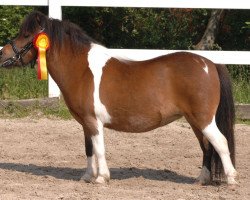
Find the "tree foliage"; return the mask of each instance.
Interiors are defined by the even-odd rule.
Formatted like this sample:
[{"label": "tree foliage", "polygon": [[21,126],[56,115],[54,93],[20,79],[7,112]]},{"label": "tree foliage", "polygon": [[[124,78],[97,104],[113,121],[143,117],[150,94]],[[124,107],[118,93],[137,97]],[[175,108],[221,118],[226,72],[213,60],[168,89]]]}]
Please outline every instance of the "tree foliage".
[{"label": "tree foliage", "polygon": [[80,25],[88,34],[109,47],[118,48],[153,48],[164,49],[168,48],[175,49],[186,49],[192,46],[193,41],[197,40],[201,33],[200,28],[204,29],[206,26],[208,12],[205,10],[192,10],[188,9],[184,10],[170,9],[150,9],[128,8],[76,8],[66,7],[63,11],[63,18],[74,22]]},{"label": "tree foliage", "polygon": [[[63,7],[63,19],[71,21],[79,25],[94,39],[111,48],[141,48],[164,49],[187,49],[191,48],[200,41],[207,27],[211,14],[211,10],[201,9],[151,9],[129,8],[101,8],[67,7]],[[250,50],[250,14],[249,10],[227,10],[222,22],[220,24],[217,37],[213,44],[223,50]],[[35,8],[24,6],[0,6],[0,46],[2,46],[15,37],[19,29],[20,24],[25,15],[31,12]],[[238,80],[235,82],[245,82],[249,86],[250,68],[241,66],[242,67],[228,66],[229,70],[233,78]],[[6,91],[9,86],[2,78],[0,82],[0,94]],[[48,9],[45,7],[35,7],[39,10],[47,14]],[[7,74],[1,73],[4,78]],[[30,84],[30,80],[26,78],[28,81]]]},{"label": "tree foliage", "polygon": [[248,10],[231,10],[227,12],[226,13],[226,14],[217,39],[217,43],[219,43],[223,50],[243,50],[250,51],[250,29],[245,29],[242,27],[246,26],[246,22],[250,20],[250,11]]},{"label": "tree foliage", "polygon": [[[107,8],[63,7],[63,19],[71,21],[79,25],[92,37],[108,47],[117,48],[145,48],[168,49],[189,49],[200,41],[206,28],[212,10],[200,9],[168,9],[122,8]],[[229,10],[225,16],[214,45],[218,45],[222,50],[250,50],[250,28],[243,28],[250,19],[250,12],[247,10]],[[0,6],[0,45],[2,45],[15,36],[19,28],[20,23],[24,16],[33,10],[33,7],[13,6]],[[39,10],[47,12],[47,7],[40,7]]]},{"label": "tree foliage", "polygon": [[0,45],[4,45],[7,41],[13,38],[17,33],[19,29],[20,24],[24,17],[26,15],[33,10],[33,7],[21,6],[0,6]]},{"label": "tree foliage", "polygon": [[[168,49],[189,49],[200,41],[206,29],[212,11],[204,9],[156,9],[124,8],[83,8],[65,7],[63,11],[63,18],[74,22],[78,24],[91,36],[109,47],[126,48],[145,48]],[[245,26],[245,22],[250,20],[250,14],[249,10],[227,10],[220,27],[218,33],[214,46],[218,46],[219,49],[228,50],[250,50],[250,30],[241,28]]]}]

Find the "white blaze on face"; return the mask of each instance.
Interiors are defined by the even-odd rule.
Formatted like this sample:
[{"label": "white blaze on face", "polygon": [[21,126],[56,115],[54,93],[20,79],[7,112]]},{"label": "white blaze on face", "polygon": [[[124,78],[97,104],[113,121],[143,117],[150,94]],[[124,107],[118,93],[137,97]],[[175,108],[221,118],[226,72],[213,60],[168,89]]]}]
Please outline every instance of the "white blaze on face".
[{"label": "white blaze on face", "polygon": [[103,70],[103,69],[108,61],[111,57],[108,53],[108,50],[104,47],[100,45],[92,43],[91,46],[90,50],[88,53],[88,59],[89,67],[93,75],[94,81],[94,95],[93,93],[94,101],[94,109],[96,117],[100,120],[103,124],[111,122],[111,118],[106,108],[102,103],[100,99],[100,86]]}]

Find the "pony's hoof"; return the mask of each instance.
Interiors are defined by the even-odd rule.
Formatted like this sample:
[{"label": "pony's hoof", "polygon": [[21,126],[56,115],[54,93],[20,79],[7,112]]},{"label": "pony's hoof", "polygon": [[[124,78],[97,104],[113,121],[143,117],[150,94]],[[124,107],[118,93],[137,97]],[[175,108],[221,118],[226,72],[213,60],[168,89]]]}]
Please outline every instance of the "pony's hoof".
[{"label": "pony's hoof", "polygon": [[199,185],[207,185],[211,184],[211,180],[210,176],[205,176],[207,177],[203,176],[199,176],[196,180],[195,183]]},{"label": "pony's hoof", "polygon": [[227,181],[228,185],[238,185],[238,182],[235,180],[238,176],[238,174],[235,170],[234,173],[231,175],[227,177]]},{"label": "pony's hoof", "polygon": [[202,185],[207,185],[211,183],[210,171],[205,167],[203,167],[201,171],[201,172],[200,176],[196,179],[196,183]]},{"label": "pony's hoof", "polygon": [[81,178],[81,180],[85,181],[86,183],[90,183],[94,181],[95,177],[95,176],[85,173]]},{"label": "pony's hoof", "polygon": [[227,182],[229,186],[237,186],[238,184],[238,183],[233,177],[232,179],[228,179],[228,182]]},{"label": "pony's hoof", "polygon": [[109,178],[103,177],[104,176],[99,176],[95,179],[94,183],[97,184],[104,184],[109,182]]},{"label": "pony's hoof", "polygon": [[228,184],[228,186],[227,186],[229,190],[235,191],[239,186],[238,182],[234,181],[236,182],[233,184]]}]

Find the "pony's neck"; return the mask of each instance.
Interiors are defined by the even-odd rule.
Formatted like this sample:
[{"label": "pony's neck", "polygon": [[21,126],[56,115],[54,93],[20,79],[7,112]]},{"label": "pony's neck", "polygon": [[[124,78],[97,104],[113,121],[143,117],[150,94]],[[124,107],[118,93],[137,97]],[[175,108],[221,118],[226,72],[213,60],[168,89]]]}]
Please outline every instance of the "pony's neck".
[{"label": "pony's neck", "polygon": [[62,92],[67,91],[67,88],[71,88],[71,84],[76,82],[80,84],[83,80],[82,79],[86,70],[88,67],[88,62],[87,58],[90,47],[86,45],[81,51],[82,52],[75,52],[71,50],[70,44],[65,43],[60,49],[55,46],[51,49],[49,51],[47,55],[47,64],[48,70],[51,76],[55,81],[58,85]]}]

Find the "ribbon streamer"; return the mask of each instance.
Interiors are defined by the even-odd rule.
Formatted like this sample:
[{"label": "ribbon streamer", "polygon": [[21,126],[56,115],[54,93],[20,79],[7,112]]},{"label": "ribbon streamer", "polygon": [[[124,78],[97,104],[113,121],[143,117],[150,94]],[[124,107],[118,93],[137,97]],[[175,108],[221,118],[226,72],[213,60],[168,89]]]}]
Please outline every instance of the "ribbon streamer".
[{"label": "ribbon streamer", "polygon": [[46,55],[46,50],[50,47],[50,43],[48,35],[46,33],[42,32],[37,35],[33,42],[34,44],[34,45],[38,51],[38,56],[37,60],[38,68],[37,74],[38,72],[38,79],[41,80],[47,80],[48,76],[47,68]]}]

